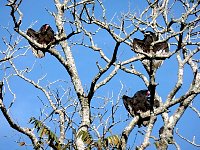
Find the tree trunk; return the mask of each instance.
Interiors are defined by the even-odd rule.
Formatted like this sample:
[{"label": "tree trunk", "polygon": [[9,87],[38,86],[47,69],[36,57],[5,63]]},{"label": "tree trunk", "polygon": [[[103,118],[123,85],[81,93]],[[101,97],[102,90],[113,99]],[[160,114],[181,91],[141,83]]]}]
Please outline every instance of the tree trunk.
[{"label": "tree trunk", "polygon": [[85,145],[83,139],[82,141],[82,136],[81,136],[78,134],[82,131],[84,131],[88,132],[88,128],[90,127],[91,120],[90,122],[90,100],[88,98],[82,97],[80,98],[81,106],[81,118],[82,116],[81,124],[78,130],[76,137],[76,145],[78,150],[82,150],[85,149]]}]

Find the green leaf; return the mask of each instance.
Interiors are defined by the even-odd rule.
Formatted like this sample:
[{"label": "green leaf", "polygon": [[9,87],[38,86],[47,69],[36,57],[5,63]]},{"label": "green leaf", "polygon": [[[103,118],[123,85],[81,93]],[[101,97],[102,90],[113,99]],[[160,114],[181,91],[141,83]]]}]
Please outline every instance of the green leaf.
[{"label": "green leaf", "polygon": [[47,129],[46,128],[42,128],[39,133],[39,137],[44,137],[42,136],[46,135]]},{"label": "green leaf", "polygon": [[90,134],[86,131],[81,130],[78,134],[78,137],[82,137],[81,138],[85,144],[89,144],[88,145],[92,143],[93,141],[93,140]]},{"label": "green leaf", "polygon": [[107,143],[115,147],[119,147],[121,143],[120,144],[120,139],[118,135],[114,135],[110,136],[105,139],[107,141],[105,142],[109,142]]},{"label": "green leaf", "polygon": [[58,137],[56,136],[54,132],[53,132],[44,125],[41,121],[36,119],[37,118],[31,117],[29,122],[32,124],[34,124],[35,128],[36,128],[38,133],[39,133],[39,137],[42,137],[46,135],[48,138],[48,140],[53,142],[54,143],[55,141],[55,145],[56,145],[58,146],[55,146],[60,148],[61,146],[58,141]]}]

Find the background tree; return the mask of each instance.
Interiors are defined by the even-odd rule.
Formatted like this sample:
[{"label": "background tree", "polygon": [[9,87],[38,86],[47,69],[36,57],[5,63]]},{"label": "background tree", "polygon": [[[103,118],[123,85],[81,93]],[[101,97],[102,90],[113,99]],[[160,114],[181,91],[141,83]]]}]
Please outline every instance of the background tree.
[{"label": "background tree", "polygon": [[[16,141],[23,148],[45,149],[50,147],[54,149],[83,149],[87,148],[108,149],[145,149],[149,147],[153,149],[166,149],[172,147],[178,149],[184,148],[180,145],[182,139],[193,146],[193,148],[200,146],[194,138],[200,135],[196,132],[192,132],[196,125],[189,123],[195,120],[195,124],[199,125],[198,96],[200,92],[199,53],[199,1],[166,0],[150,1],[118,1],[84,0],[80,1],[72,0],[55,0],[50,3],[42,2],[26,2],[22,0],[8,0],[6,6],[10,13],[9,25],[2,25],[3,31],[1,45],[1,69],[2,81],[0,85],[0,106],[4,119],[3,123],[6,127],[5,119],[19,137]],[[155,99],[160,102],[159,106],[151,111],[143,112],[131,118],[125,108],[121,99],[124,94],[132,97],[135,92],[142,89],[149,89],[151,93],[151,101]],[[134,46],[134,38],[142,40],[146,31],[153,31],[159,39],[151,43],[150,48],[165,42],[169,44],[169,53],[164,53],[143,52]],[[47,45],[38,43],[26,34],[28,28],[39,28],[46,23],[50,24],[55,34],[55,42]],[[45,58],[35,58],[28,43],[33,43],[37,48],[45,51]],[[147,126],[138,129],[137,125],[140,118],[150,118]],[[163,60],[164,64],[158,69],[154,67],[153,62]],[[149,70],[143,67],[145,59],[149,64]],[[180,121],[187,115],[187,124]],[[186,134],[195,135],[192,141]],[[40,16],[36,23],[34,16]],[[183,130],[190,130],[183,136]],[[42,14],[47,13],[48,17]],[[11,139],[7,136],[6,140]],[[178,128],[180,127],[180,134]]]}]

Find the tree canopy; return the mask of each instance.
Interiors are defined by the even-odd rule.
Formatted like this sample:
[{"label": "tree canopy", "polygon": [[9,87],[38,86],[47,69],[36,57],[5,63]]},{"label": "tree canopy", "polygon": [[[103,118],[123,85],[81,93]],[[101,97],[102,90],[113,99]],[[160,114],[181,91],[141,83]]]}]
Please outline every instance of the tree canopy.
[{"label": "tree canopy", "polygon": [[[0,60],[1,75],[0,92],[1,125],[0,129],[3,148],[22,149],[53,149],[61,150],[72,149],[163,149],[198,149],[200,145],[198,128],[200,124],[199,118],[200,114],[199,110],[200,76],[199,66],[200,58],[199,22],[200,18],[200,0],[191,1],[185,0],[131,0],[124,1],[106,0],[66,0],[42,1],[8,0],[1,4],[0,17],[3,18],[1,23]],[[136,98],[136,91],[146,91],[142,94],[146,99]],[[122,101],[125,99],[131,102]]]}]

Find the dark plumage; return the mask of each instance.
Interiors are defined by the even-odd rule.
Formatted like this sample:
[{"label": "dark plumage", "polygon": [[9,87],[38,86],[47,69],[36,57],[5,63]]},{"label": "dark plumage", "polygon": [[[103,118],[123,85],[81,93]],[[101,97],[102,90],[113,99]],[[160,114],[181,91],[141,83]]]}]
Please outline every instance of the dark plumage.
[{"label": "dark plumage", "polygon": [[146,112],[148,110],[149,110],[150,105],[149,104],[148,98],[149,94],[150,94],[148,90],[141,90],[137,92],[136,92],[133,97],[129,97],[125,95],[122,97],[124,104],[124,105],[128,112],[132,115],[137,115],[139,111]]},{"label": "dark plumage", "polygon": [[135,38],[134,37],[133,44],[133,49],[134,49],[148,53],[153,52],[155,53],[159,51],[168,52],[169,52],[168,44],[167,42],[163,42],[157,43],[154,45],[150,45],[154,42],[159,40],[158,36],[154,33],[150,31],[148,31],[144,33],[144,39],[142,40]]},{"label": "dark plumage", "polygon": [[[40,30],[38,32],[30,28],[27,31],[27,35],[33,39],[40,44],[47,45],[51,44],[55,42],[54,32],[50,26],[51,25],[45,24],[40,28]],[[40,49],[32,43],[33,42],[28,41],[31,46],[32,46],[32,50],[35,56],[39,58],[41,58],[45,56],[45,49]]]},{"label": "dark plumage", "polygon": [[[140,90],[135,93],[133,97],[129,97],[125,95],[122,97],[124,105],[126,109],[131,115],[133,117],[137,115],[141,116],[140,115],[140,113],[142,113],[150,110],[150,108],[151,108],[149,99],[150,97],[150,92],[147,90]],[[140,118],[138,122],[138,126],[140,127],[141,125],[145,126],[147,125],[149,121],[149,117],[147,118]],[[158,107],[159,105],[159,103],[157,99],[154,104],[155,107]]]},{"label": "dark plumage", "polygon": [[[169,51],[168,43],[166,42],[160,42],[153,45],[151,44],[154,42],[159,40],[158,36],[154,33],[150,31],[146,31],[144,35],[144,39],[142,40],[135,38],[134,37],[133,44],[133,49],[140,52],[140,51],[142,52],[156,54],[167,54]],[[153,61],[152,65],[153,69],[156,69],[160,67],[163,61],[161,60],[151,60]],[[142,61],[142,63],[149,74],[150,70],[150,61],[146,59]],[[140,55],[139,53],[138,55]]]}]

